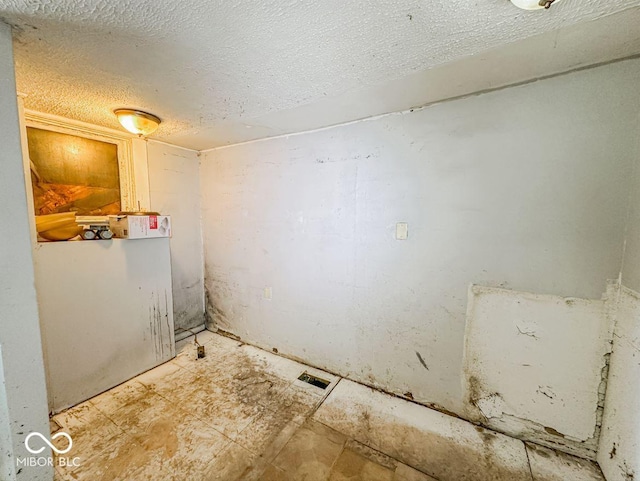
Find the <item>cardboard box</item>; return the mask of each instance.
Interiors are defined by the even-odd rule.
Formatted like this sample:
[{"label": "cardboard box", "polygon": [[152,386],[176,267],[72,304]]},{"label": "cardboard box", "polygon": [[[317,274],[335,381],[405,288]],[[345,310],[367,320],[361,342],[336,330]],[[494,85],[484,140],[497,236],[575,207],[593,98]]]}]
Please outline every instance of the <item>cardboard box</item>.
[{"label": "cardboard box", "polygon": [[109,226],[115,237],[127,239],[137,239],[167,237],[171,237],[171,223],[170,216],[160,215],[109,215]]}]

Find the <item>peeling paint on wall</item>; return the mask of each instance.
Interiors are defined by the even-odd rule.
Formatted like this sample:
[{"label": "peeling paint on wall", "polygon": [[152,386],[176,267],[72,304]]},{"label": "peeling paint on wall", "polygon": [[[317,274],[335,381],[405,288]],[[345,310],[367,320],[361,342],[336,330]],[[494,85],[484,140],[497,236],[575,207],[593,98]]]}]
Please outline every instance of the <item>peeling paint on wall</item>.
[{"label": "peeling paint on wall", "polygon": [[640,293],[622,286],[615,316],[615,329],[613,339],[613,349],[610,362],[606,398],[598,456],[598,461],[608,481],[632,481],[640,476],[640,459],[637,455],[640,451],[640,412],[637,407],[640,396],[640,385],[638,381],[640,375]]},{"label": "peeling paint on wall", "polygon": [[466,410],[470,418],[487,426],[509,434],[591,459],[595,457],[601,421],[609,353],[611,348],[611,306],[617,300],[618,284],[611,282],[603,299],[564,298],[474,285],[470,286],[465,342],[464,375]]}]

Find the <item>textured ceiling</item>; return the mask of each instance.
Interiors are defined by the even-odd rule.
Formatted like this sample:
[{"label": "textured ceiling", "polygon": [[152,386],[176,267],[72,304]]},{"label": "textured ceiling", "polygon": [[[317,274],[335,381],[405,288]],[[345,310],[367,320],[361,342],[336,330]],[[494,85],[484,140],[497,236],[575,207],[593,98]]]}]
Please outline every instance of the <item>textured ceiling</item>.
[{"label": "textured ceiling", "polygon": [[[278,0],[187,0],[162,2],[151,0],[1,0],[0,17],[15,27],[15,51],[18,89],[27,95],[26,104],[28,108],[110,127],[119,128],[111,110],[118,107],[136,107],[158,115],[165,121],[154,137],[198,149],[294,130],[297,120],[306,127],[320,127],[327,121],[309,122],[317,113],[307,106],[318,106],[318,119],[322,119],[322,109],[332,104],[331,123],[351,120],[363,115],[343,102],[337,106],[329,101],[388,84],[438,67],[547,32],[567,29],[571,26],[640,5],[640,0],[563,0],[547,12],[524,12],[505,0]],[[276,122],[283,112],[301,112],[284,127]],[[386,112],[402,106],[385,105]]]}]

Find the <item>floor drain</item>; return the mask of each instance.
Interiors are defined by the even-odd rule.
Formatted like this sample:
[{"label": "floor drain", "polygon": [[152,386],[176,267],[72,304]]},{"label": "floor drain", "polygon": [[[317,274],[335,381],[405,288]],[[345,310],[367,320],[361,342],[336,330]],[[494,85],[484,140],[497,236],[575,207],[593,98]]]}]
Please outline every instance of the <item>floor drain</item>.
[{"label": "floor drain", "polygon": [[311,375],[304,371],[297,379],[312,385],[313,385],[322,389],[326,389],[330,382],[317,377]]}]

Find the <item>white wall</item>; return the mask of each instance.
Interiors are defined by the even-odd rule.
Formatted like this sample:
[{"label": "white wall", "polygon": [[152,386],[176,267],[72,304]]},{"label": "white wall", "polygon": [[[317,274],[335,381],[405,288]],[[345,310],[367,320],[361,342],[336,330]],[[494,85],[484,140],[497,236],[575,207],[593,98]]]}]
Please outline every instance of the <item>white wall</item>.
[{"label": "white wall", "polygon": [[174,331],[169,240],[165,238],[129,240],[124,239],[39,243],[34,250],[35,271],[48,380],[49,406],[51,411],[57,412],[84,401],[164,362],[175,356]]},{"label": "white wall", "polygon": [[[622,272],[622,284],[636,292],[640,292],[640,120],[635,123],[635,126],[632,122],[626,129],[627,135],[636,142],[636,161],[633,178],[633,185],[629,201],[628,214],[628,222],[625,240],[624,260]],[[636,113],[638,118],[640,118],[640,109]]]},{"label": "white wall", "polygon": [[176,330],[193,328],[204,324],[204,298],[201,224],[200,220],[199,159],[197,152],[156,142],[149,141],[147,151],[151,209],[172,216],[171,254],[174,308],[174,317]]},{"label": "white wall", "polygon": [[41,340],[31,252],[31,242],[22,159],[20,131],[15,86],[11,32],[10,27],[0,21],[0,146],[0,163],[2,170],[0,177],[0,273],[0,368],[4,371],[0,375],[0,469],[0,478],[4,480],[44,481],[52,479],[54,473],[50,467],[26,467],[16,470],[16,459],[31,455],[25,450],[24,439],[32,430],[48,434],[47,402]]},{"label": "white wall", "polygon": [[[636,164],[629,204],[627,232],[625,238],[625,251],[622,275],[622,287],[615,319],[615,329],[613,339],[613,351],[611,356],[602,431],[598,456],[598,461],[608,481],[627,481],[640,474],[640,411],[637,406],[640,395],[640,385],[637,381],[640,377],[640,147],[636,152]],[[640,129],[637,123],[628,125],[627,133],[640,146]],[[640,118],[640,108],[636,112]]]},{"label": "white wall", "polygon": [[[202,164],[203,226],[205,245],[205,287],[210,300],[208,310],[218,326],[254,343],[399,394],[411,392],[415,399],[462,413],[461,376],[467,288],[472,283],[564,296],[600,298],[607,280],[619,276],[628,191],[636,140],[628,135],[630,126],[637,125],[639,60],[631,60],[426,108],[319,131],[207,151]],[[396,222],[409,222],[409,238],[405,241],[394,240]],[[272,299],[265,299],[265,287],[271,287]]]}]

